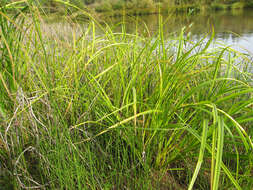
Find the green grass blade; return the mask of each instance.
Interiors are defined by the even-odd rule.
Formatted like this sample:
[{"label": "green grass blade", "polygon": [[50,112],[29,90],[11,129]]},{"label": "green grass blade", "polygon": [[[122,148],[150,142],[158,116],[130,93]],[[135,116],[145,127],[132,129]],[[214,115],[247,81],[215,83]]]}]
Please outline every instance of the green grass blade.
[{"label": "green grass blade", "polygon": [[219,117],[218,124],[218,132],[217,147],[216,160],[215,158],[216,163],[215,164],[214,177],[213,181],[212,190],[218,190],[219,186],[219,182],[221,171],[221,167],[223,151],[224,141],[224,127],[223,118],[221,117]]},{"label": "green grass blade", "polygon": [[[233,184],[236,188],[238,190],[242,190],[242,189],[238,183],[238,181],[234,178],[232,174],[229,170],[222,161],[220,164],[220,166],[228,177]],[[187,127],[186,130],[190,133],[196,138],[197,138],[198,141],[201,142],[201,138],[198,134],[197,131],[196,131],[190,127]],[[212,153],[212,148],[207,144],[206,143],[206,148],[211,155]]]},{"label": "green grass blade", "polygon": [[203,130],[201,140],[201,144],[198,160],[194,173],[189,186],[188,189],[189,190],[191,190],[192,189],[197,177],[201,167],[201,165],[203,161],[204,154],[206,143],[208,127],[208,120],[205,119],[203,122]]}]

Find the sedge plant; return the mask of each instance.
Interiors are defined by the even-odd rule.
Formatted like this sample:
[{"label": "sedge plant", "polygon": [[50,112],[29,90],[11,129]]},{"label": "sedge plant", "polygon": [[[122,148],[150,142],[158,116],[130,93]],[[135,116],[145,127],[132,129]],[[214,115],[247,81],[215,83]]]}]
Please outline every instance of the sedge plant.
[{"label": "sedge plant", "polygon": [[[4,9],[0,10],[1,27],[0,40],[0,56],[1,60],[0,81],[1,94],[0,131],[0,188],[5,189],[29,189],[33,188],[48,189],[208,189],[212,190],[233,188],[240,189],[249,189],[252,185],[252,171],[253,167],[252,144],[253,99],[252,74],[247,68],[252,64],[250,57],[227,47],[210,48],[214,40],[214,34],[208,39],[206,37],[194,43],[184,37],[184,29],[177,37],[165,38],[163,28],[164,20],[160,16],[158,33],[147,37],[138,32],[138,22],[135,33],[128,34],[122,25],[122,32],[114,32],[108,24],[98,22],[91,16],[85,27],[66,15],[65,23],[71,24],[71,34],[63,30],[56,32],[53,26],[49,28],[43,13],[37,5],[31,2],[26,4],[26,10],[16,9],[19,14],[15,16]],[[57,0],[57,2],[78,9],[73,5]]]}]

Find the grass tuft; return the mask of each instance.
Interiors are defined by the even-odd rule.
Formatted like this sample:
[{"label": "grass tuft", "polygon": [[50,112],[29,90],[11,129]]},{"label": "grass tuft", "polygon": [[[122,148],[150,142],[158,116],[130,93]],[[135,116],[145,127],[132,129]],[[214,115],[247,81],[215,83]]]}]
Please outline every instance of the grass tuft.
[{"label": "grass tuft", "polygon": [[227,47],[210,48],[210,44],[214,43],[214,33],[211,38],[206,37],[195,43],[184,37],[185,33],[184,28],[176,39],[165,38],[163,32],[164,19],[159,17],[159,29],[155,36],[138,33],[138,21],[136,21],[136,31],[133,35],[126,33],[123,19],[122,32],[114,32],[108,25],[99,23],[88,13],[65,1],[57,0],[57,2],[78,10],[91,19],[85,27],[66,14],[66,20],[59,24],[58,30],[45,21],[42,9],[29,1],[23,10],[17,9],[10,14],[9,9],[16,4],[7,4],[0,9],[0,164],[0,189],[29,189],[33,188],[48,189],[191,189],[250,189],[252,184],[253,158],[252,154],[253,88],[252,74],[248,68],[253,65],[250,57]]}]

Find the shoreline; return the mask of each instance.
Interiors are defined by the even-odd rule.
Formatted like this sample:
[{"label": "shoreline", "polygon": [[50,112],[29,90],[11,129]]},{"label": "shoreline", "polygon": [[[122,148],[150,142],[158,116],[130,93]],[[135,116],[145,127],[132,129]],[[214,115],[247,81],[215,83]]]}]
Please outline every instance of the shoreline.
[{"label": "shoreline", "polygon": [[[89,10],[91,15],[95,18],[99,20],[103,20],[109,18],[113,18],[127,16],[143,16],[159,14],[177,14],[181,13],[189,15],[200,14],[201,14],[214,11],[214,12],[225,11],[240,11],[248,9],[253,9],[253,5],[252,7],[246,6],[236,6],[233,4],[227,5],[215,4],[211,6],[203,5],[185,5],[179,6],[163,7],[159,6],[147,8],[136,8],[130,9],[126,8],[118,10],[111,10],[107,11],[97,12],[94,10]],[[77,11],[72,14],[73,18],[74,18],[78,20],[88,19],[90,18],[84,16],[82,12]]]},{"label": "shoreline", "polygon": [[[236,11],[236,10],[240,11],[246,9],[253,9],[253,3],[240,2],[230,3],[211,3],[210,5],[206,4],[192,4],[172,5],[165,3],[155,3],[148,5],[144,5],[132,4],[130,5],[126,3],[116,4],[117,3],[112,4],[108,3],[96,3],[88,5],[82,4],[72,4],[61,2],[57,2],[50,5],[41,5],[39,9],[42,9],[44,13],[58,16],[67,15],[74,17],[72,18],[82,17],[81,20],[84,17],[83,10],[96,18],[100,19],[104,19],[110,17],[120,17],[125,15],[130,16],[140,16],[156,14],[179,13],[184,13],[190,15],[200,13],[204,13],[210,11]],[[13,10],[13,8],[21,9],[25,7],[25,4],[13,4],[14,7],[7,5],[9,10]],[[68,6],[68,10],[65,10],[66,6]],[[86,15],[87,17],[86,19],[90,17]]]}]

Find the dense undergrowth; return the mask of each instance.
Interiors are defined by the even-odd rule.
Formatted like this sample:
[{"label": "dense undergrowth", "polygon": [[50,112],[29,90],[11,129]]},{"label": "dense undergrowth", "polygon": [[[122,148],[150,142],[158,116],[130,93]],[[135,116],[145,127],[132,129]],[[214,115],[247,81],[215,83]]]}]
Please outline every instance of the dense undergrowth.
[{"label": "dense undergrowth", "polygon": [[253,113],[252,58],[228,47],[211,48],[212,38],[193,43],[184,37],[184,29],[175,40],[163,38],[163,20],[160,16],[160,27],[155,36],[144,36],[139,32],[136,24],[136,34],[127,34],[123,24],[121,33],[114,33],[108,25],[98,23],[91,17],[87,27],[82,27],[77,23],[66,19],[73,29],[71,34],[48,29],[36,6],[30,4],[23,10],[16,10],[17,14],[8,14],[3,8],[0,12],[0,178],[0,189],[110,189],[249,189],[253,186],[252,175],[253,168],[252,141],[253,132],[252,127]]}]

